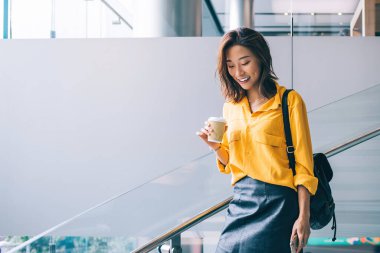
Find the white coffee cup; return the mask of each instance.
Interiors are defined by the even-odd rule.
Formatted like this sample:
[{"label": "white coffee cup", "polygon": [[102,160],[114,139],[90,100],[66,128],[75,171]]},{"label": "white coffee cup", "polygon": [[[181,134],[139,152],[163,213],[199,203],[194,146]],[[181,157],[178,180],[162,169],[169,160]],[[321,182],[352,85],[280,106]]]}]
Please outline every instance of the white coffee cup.
[{"label": "white coffee cup", "polygon": [[220,117],[212,117],[208,118],[208,121],[211,126],[211,129],[213,129],[208,137],[208,141],[210,142],[221,143],[223,138],[224,133],[225,131],[226,121],[224,118]]}]

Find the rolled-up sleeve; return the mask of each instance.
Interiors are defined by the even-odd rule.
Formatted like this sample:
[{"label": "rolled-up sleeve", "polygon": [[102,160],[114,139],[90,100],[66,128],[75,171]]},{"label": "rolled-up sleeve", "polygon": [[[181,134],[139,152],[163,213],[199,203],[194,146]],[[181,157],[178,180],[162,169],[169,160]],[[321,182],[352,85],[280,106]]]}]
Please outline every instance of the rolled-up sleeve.
[{"label": "rolled-up sleeve", "polygon": [[314,195],[317,189],[318,183],[318,179],[314,176],[313,167],[313,161],[312,146],[308,121],[306,107],[300,95],[295,92],[291,92],[288,96],[292,95],[295,97],[291,100],[295,102],[290,109],[290,117],[292,137],[293,143],[295,150],[294,154],[295,154],[296,165],[295,167],[296,171],[296,175],[294,177],[294,186],[302,185],[307,188],[311,195]]}]

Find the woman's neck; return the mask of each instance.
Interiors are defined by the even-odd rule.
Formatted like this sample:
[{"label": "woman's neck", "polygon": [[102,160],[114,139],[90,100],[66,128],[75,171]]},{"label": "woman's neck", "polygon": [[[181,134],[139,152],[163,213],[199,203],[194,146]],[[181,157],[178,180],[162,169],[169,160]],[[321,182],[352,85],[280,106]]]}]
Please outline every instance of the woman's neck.
[{"label": "woman's neck", "polygon": [[248,101],[252,103],[253,102],[257,101],[264,98],[264,97],[260,92],[258,87],[252,87],[251,89],[247,91],[247,95]]}]

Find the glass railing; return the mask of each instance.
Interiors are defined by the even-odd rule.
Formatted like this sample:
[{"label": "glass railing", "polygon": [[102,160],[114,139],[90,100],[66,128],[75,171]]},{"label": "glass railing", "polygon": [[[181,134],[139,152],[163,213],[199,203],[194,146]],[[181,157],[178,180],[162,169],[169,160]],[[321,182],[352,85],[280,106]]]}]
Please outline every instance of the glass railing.
[{"label": "glass railing", "polygon": [[[30,252],[34,249],[38,252],[47,252],[53,249],[57,252],[92,252],[96,248],[98,252],[130,252],[182,224],[207,209],[229,198],[232,194],[228,176],[220,174],[215,165],[215,158],[213,154],[208,154],[129,191],[114,197],[77,215],[34,237],[9,237],[3,241],[19,247],[10,252]],[[337,204],[338,238],[352,241],[354,237],[373,237],[380,236],[379,218],[380,208],[378,195],[375,187],[380,179],[377,169],[380,157],[378,137],[359,145],[336,156],[331,159],[335,174],[332,184],[334,194]],[[325,151],[334,146],[348,141],[362,133],[380,126],[379,100],[380,84],[371,88],[309,112],[309,118],[315,151]],[[181,240],[187,248],[198,247],[208,248],[207,252],[212,252],[224,221],[224,213],[220,213],[198,224],[196,228],[191,229],[183,233]],[[313,232],[310,243],[315,245],[328,244],[328,238],[332,235],[330,229]],[[350,225],[349,220],[355,221],[356,227]]]},{"label": "glass railing", "polygon": [[350,23],[354,13],[330,13],[326,12],[322,13],[308,12],[310,13],[299,13],[293,14],[294,19],[293,20],[294,36],[350,36]]},{"label": "glass railing", "polygon": [[[379,161],[380,163],[380,138],[379,136],[358,145],[330,158],[330,161],[334,169],[334,178],[331,183],[336,203],[336,212],[339,225],[339,237],[343,238],[353,238],[357,237],[362,238],[366,237],[373,238],[380,237],[380,197],[378,189],[380,178]],[[323,229],[313,232],[313,237],[325,238],[332,234],[329,226]],[[380,240],[372,242],[380,246]]]},{"label": "glass railing", "polygon": [[340,100],[326,105],[309,112],[308,114],[313,145],[314,152],[319,152],[328,150],[339,144],[343,143],[353,137],[374,129],[380,125],[380,111],[376,108],[380,108],[380,84],[379,84],[367,89],[344,98]]},{"label": "glass railing", "polygon": [[[206,155],[165,175],[150,181],[132,190],[89,209],[43,233],[39,235],[40,238],[30,245],[31,249],[35,247],[39,247],[38,253],[49,249],[49,242],[54,241],[57,252],[67,252],[94,247],[98,244],[102,244],[105,252],[110,252],[121,246],[125,252],[129,252],[155,237],[203,211],[231,194],[231,190],[229,186],[229,178],[220,174],[215,167],[215,159],[213,155]],[[75,241],[67,246],[63,241]],[[12,243],[19,243],[22,241],[13,239]],[[93,252],[89,250],[83,252]]]},{"label": "glass railing", "polygon": [[261,33],[266,36],[291,36],[291,13],[287,12],[283,13],[277,13],[257,12],[259,13],[255,13],[254,21],[255,27],[255,29]]},{"label": "glass railing", "polygon": [[377,1],[347,1],[337,4],[337,2],[323,4],[319,1],[310,2],[302,1],[292,1],[293,25],[294,36],[375,36],[380,29],[377,24],[380,17],[375,11],[380,7]]}]

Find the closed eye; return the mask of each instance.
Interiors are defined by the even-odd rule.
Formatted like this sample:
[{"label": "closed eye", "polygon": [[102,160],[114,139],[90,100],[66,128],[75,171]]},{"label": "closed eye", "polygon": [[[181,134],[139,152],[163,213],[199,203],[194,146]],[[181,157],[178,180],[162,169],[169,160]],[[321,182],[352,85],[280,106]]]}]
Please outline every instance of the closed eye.
[{"label": "closed eye", "polygon": [[244,66],[245,66],[249,64],[251,62],[249,61],[241,64]]}]

